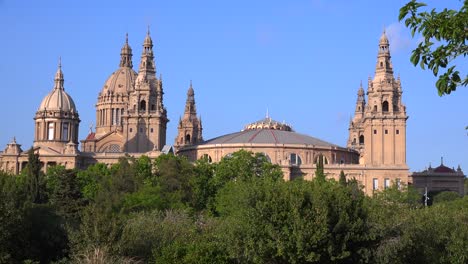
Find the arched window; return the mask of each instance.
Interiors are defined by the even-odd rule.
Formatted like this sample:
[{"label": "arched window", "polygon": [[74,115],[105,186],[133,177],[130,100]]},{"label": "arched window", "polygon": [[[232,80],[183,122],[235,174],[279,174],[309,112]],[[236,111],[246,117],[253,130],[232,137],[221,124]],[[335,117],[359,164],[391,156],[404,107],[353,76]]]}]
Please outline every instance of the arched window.
[{"label": "arched window", "polygon": [[372,111],[377,112],[377,105],[374,105],[374,110]]},{"label": "arched window", "polygon": [[316,163],[314,164],[317,164],[319,160],[320,157],[324,158],[323,159],[323,164],[329,164],[329,160],[324,155],[320,154],[321,155],[317,155],[314,162]]},{"label": "arched window", "polygon": [[293,165],[298,166],[302,164],[302,160],[301,160],[300,156],[295,153],[291,153],[290,156],[290,164]]},{"label": "arched window", "polygon": [[364,135],[360,135],[359,138],[359,144],[362,144],[360,145],[364,144]]},{"label": "arched window", "polygon": [[185,137],[185,144],[190,144],[191,142],[190,141],[191,139],[190,134],[187,134]]},{"label": "arched window", "polygon": [[380,67],[383,67],[383,62],[380,62]]},{"label": "arched window", "polygon": [[142,111],[146,111],[146,101],[144,100],[143,99],[140,103],[140,110]]},{"label": "arched window", "polygon": [[201,158],[202,159],[203,159],[209,162],[210,164],[212,161],[212,160],[211,156],[207,154],[203,154]]},{"label": "arched window", "polygon": [[384,101],[382,104],[382,111],[384,112],[388,112],[389,110],[389,105],[388,101]]},{"label": "arched window", "polygon": [[356,138],[354,138],[352,144],[355,145],[356,143]]}]

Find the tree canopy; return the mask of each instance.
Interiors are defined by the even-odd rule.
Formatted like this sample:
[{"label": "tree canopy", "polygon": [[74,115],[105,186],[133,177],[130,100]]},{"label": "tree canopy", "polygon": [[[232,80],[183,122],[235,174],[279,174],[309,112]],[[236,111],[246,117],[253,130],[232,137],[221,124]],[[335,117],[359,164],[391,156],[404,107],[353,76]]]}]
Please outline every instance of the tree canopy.
[{"label": "tree canopy", "polygon": [[449,94],[460,86],[467,86],[468,82],[468,73],[464,73],[457,70],[454,60],[458,57],[465,58],[468,53],[468,47],[466,43],[468,39],[468,0],[464,0],[460,10],[452,10],[446,8],[439,12],[434,9],[427,11],[419,11],[427,4],[413,0],[404,5],[400,10],[399,17],[400,21],[404,20],[406,27],[410,28],[413,38],[417,32],[422,35],[423,40],[413,52],[410,60],[415,66],[419,64],[422,69],[428,68],[438,79],[436,83],[436,87],[440,96]]}]

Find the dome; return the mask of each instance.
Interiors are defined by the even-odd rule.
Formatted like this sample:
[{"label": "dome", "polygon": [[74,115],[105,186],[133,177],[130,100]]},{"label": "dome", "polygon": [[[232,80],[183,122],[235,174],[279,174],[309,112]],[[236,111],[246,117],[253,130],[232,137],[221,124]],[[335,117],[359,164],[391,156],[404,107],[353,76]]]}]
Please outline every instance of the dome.
[{"label": "dome", "polygon": [[283,122],[283,123],[274,120],[267,116],[267,117],[263,119],[247,125],[248,126],[245,126],[244,130],[266,129],[278,130],[289,131],[293,131],[291,127]]},{"label": "dome", "polygon": [[380,38],[379,43],[382,44],[387,44],[388,46],[389,42],[389,41],[386,35],[385,29],[381,37]]},{"label": "dome", "polygon": [[70,112],[77,112],[75,104],[71,96],[66,93],[64,89],[64,80],[63,73],[61,69],[61,62],[59,62],[59,67],[55,75],[54,82],[55,83],[54,88],[42,101],[39,107],[38,111],[53,110],[57,111]]},{"label": "dome", "polygon": [[39,107],[38,111],[50,110],[54,110],[66,112],[77,112],[75,104],[73,100],[70,95],[69,95],[62,89],[55,89],[45,97],[41,103]]},{"label": "dome", "polygon": [[206,141],[201,145],[222,144],[301,144],[312,145],[324,147],[339,147],[339,146],[310,136],[297,133],[292,131],[288,131],[272,129],[250,129],[243,131],[225,135]]},{"label": "dome", "polygon": [[108,92],[124,94],[128,94],[129,92],[133,91],[133,87],[137,74],[132,68],[126,67],[120,67],[119,69],[112,73],[110,77],[106,81],[102,90],[103,95]]}]

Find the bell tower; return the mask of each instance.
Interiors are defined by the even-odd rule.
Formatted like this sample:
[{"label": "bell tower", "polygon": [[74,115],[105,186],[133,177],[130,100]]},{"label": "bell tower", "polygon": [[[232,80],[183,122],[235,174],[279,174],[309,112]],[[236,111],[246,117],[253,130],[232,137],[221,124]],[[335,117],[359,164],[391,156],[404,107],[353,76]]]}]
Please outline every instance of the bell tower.
[{"label": "bell tower", "polygon": [[[388,39],[384,30],[379,42],[379,48],[377,58],[377,62],[374,79],[369,81],[367,93],[368,101],[364,111],[362,124],[363,130],[363,148],[361,152],[364,159],[363,163],[368,165],[381,166],[406,166],[406,121],[408,117],[406,113],[406,108],[402,102],[402,91],[400,78],[395,79],[393,75],[393,66],[392,66]],[[361,113],[356,112],[355,118],[361,116]]]},{"label": "bell tower", "polygon": [[198,118],[197,115],[194,95],[194,91],[192,86],[192,82],[190,82],[190,86],[187,92],[187,96],[185,108],[184,112],[184,116],[179,121],[178,130],[178,134],[175,140],[175,146],[177,149],[184,146],[193,145],[199,143],[203,141],[202,134],[202,127],[201,118]]},{"label": "bell tower", "polygon": [[163,86],[161,76],[159,80],[156,76],[156,68],[154,60],[153,47],[153,43],[148,29],[143,45],[143,49],[140,62],[138,74],[135,81],[135,89],[130,94],[128,115],[125,116],[126,122],[124,122],[124,132],[127,138],[126,142],[125,151],[130,152],[147,152],[153,150],[161,150],[164,146],[166,142],[166,128],[168,120],[166,109],[163,104]]},{"label": "bell tower", "polygon": [[364,145],[365,141],[364,140],[364,114],[366,105],[365,94],[364,90],[362,86],[362,80],[359,89],[358,88],[357,98],[354,117],[350,121],[349,132],[349,136],[347,144],[347,148],[351,148],[363,153]]}]

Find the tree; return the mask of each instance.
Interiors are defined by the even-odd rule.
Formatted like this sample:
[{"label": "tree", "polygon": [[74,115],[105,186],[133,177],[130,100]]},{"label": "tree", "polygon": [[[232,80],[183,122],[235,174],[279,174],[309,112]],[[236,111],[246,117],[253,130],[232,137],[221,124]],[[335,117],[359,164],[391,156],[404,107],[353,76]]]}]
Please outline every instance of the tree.
[{"label": "tree", "polygon": [[230,182],[220,191],[217,197],[217,208],[222,221],[219,234],[222,238],[221,242],[225,247],[234,263],[363,263],[370,254],[368,249],[373,241],[368,235],[367,216],[366,210],[363,205],[364,195],[353,198],[350,189],[341,187],[336,181],[273,181],[266,179],[254,179],[246,182]]},{"label": "tree", "polygon": [[[459,72],[453,62],[458,57],[468,55],[468,46],[465,44],[468,39],[468,0],[464,0],[463,5],[459,11],[445,9],[439,12],[433,9],[429,12],[419,12],[420,8],[426,6],[426,4],[412,0],[400,9],[399,20],[405,19],[405,25],[410,28],[413,38],[416,32],[421,33],[424,39],[413,52],[410,60],[415,66],[419,64],[422,69],[428,68],[433,71],[434,76],[439,76],[436,85],[439,95],[449,94],[459,86],[466,86],[468,83],[468,75]],[[444,73],[440,74],[440,68],[448,68]]]},{"label": "tree", "polygon": [[39,159],[39,154],[34,153],[33,147],[28,152],[28,163],[26,168],[27,170],[27,182],[28,192],[30,197],[30,201],[34,203],[45,203],[47,199],[46,194],[46,185],[45,181],[44,176],[41,170],[41,163]]},{"label": "tree", "polygon": [[340,173],[339,179],[339,183],[343,186],[347,186],[347,184],[346,175],[345,175],[343,170],[341,170]]},{"label": "tree", "polygon": [[324,171],[323,159],[323,155],[321,154],[320,154],[317,159],[315,175],[315,178],[319,181],[325,181],[326,177]]}]

